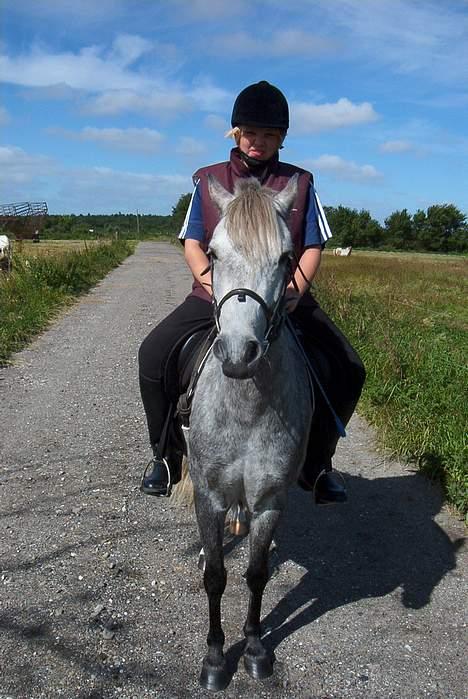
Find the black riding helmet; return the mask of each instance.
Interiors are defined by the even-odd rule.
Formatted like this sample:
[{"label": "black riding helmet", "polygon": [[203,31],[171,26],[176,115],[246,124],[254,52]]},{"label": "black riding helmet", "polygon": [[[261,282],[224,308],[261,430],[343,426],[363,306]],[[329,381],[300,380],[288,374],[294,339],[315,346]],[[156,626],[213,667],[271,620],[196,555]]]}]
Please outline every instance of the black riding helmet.
[{"label": "black riding helmet", "polygon": [[247,87],[241,91],[235,101],[232,114],[231,123],[232,127],[247,125],[265,128],[277,128],[286,131],[289,127],[289,110],[287,101],[282,92],[277,88],[266,81],[261,81]]}]

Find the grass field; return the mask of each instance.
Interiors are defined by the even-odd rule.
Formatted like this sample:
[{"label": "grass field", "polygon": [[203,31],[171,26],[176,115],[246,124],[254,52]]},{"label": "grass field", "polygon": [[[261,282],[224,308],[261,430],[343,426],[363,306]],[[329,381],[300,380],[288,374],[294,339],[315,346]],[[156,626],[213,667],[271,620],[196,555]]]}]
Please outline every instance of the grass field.
[{"label": "grass field", "polygon": [[133,251],[134,244],[123,241],[49,241],[36,244],[29,241],[15,244],[13,254],[13,267],[11,273],[0,273],[0,363],[6,362],[13,353],[21,348],[37,333],[44,329],[60,308],[68,304],[78,295],[88,290]]},{"label": "grass field", "polygon": [[384,446],[396,454],[415,462],[424,472],[443,481],[449,499],[460,511],[466,513],[468,508],[467,434],[468,420],[467,370],[468,330],[468,258],[453,256],[360,252],[353,252],[350,258],[339,258],[326,253],[317,279],[316,292],[321,304],[350,339],[365,363],[368,376],[359,409],[376,427]]},{"label": "grass field", "polygon": [[35,243],[30,240],[18,241],[13,243],[14,249],[14,253],[22,256],[27,259],[45,256],[52,256],[56,257],[62,254],[66,254],[70,252],[76,252],[88,250],[99,245],[101,241],[93,240],[43,240],[39,243]]}]

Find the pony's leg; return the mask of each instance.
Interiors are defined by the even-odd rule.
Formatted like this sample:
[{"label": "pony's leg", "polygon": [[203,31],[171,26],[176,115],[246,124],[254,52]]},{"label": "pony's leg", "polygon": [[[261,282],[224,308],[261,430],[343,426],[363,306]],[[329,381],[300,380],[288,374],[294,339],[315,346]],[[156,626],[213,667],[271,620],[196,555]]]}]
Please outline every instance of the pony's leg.
[{"label": "pony's leg", "polygon": [[250,590],[249,608],[244,628],[244,632],[246,639],[246,644],[244,652],[244,664],[249,675],[255,679],[262,679],[271,675],[273,671],[273,660],[264,647],[261,640],[261,627],[260,622],[262,598],[264,589],[268,580],[268,565],[269,551],[275,529],[281,514],[280,510],[269,510],[252,517],[250,528],[250,555],[249,564],[246,574],[247,583]]},{"label": "pony's leg", "polygon": [[225,638],[221,624],[221,600],[226,584],[226,571],[224,567],[223,550],[223,539],[225,512],[216,512],[209,502],[207,497],[195,496],[195,503],[198,525],[205,558],[204,573],[204,586],[208,597],[209,613],[209,630],[207,638],[208,651],[203,661],[199,683],[206,689],[214,691],[222,690],[228,685],[230,678],[223,652]]}]

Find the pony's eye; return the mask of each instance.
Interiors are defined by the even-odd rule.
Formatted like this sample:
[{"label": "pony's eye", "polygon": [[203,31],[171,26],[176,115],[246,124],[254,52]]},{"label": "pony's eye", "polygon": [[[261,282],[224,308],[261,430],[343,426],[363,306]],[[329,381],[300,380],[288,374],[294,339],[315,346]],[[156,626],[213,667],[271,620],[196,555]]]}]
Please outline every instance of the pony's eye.
[{"label": "pony's eye", "polygon": [[209,257],[213,260],[217,260],[217,258],[216,253],[212,250],[211,249],[208,251]]},{"label": "pony's eye", "polygon": [[278,264],[281,266],[282,265],[289,263],[292,258],[292,256],[290,252],[285,252],[280,256]]}]

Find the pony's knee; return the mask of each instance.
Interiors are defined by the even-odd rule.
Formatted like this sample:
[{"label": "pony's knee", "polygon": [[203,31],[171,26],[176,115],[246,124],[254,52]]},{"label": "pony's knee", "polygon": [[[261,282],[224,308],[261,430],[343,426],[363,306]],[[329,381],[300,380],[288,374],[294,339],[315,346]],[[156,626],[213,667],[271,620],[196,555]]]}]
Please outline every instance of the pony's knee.
[{"label": "pony's knee", "polygon": [[226,586],[227,576],[226,570],[223,565],[215,564],[207,560],[205,563],[204,578],[204,585],[206,592],[209,596],[217,595],[222,596]]},{"label": "pony's knee", "polygon": [[253,565],[249,565],[245,575],[247,584],[250,591],[254,594],[263,592],[268,580],[268,559],[267,558]]}]

